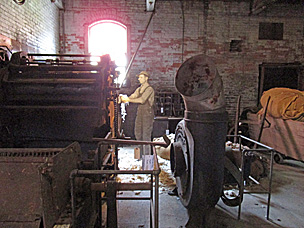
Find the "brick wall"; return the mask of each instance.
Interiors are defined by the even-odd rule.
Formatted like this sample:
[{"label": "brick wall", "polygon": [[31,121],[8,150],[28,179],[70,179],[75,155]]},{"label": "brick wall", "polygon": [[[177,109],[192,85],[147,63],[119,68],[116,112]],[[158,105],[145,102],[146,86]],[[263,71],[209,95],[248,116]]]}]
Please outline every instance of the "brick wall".
[{"label": "brick wall", "polygon": [[[232,121],[235,111],[235,105],[238,95],[242,95],[242,108],[255,106],[257,102],[258,90],[259,64],[264,63],[274,63],[303,62],[303,34],[304,20],[302,16],[304,12],[303,6],[281,5],[267,9],[256,15],[249,15],[249,1],[211,1],[207,8],[203,1],[184,1],[183,5],[178,1],[157,1],[155,14],[150,25],[130,72],[131,77],[144,69],[151,73],[151,83],[156,91],[175,91],[174,78],[179,67],[187,58],[199,54],[204,53],[214,58],[224,83],[228,111]],[[87,53],[87,36],[88,26],[92,23],[104,19],[117,20],[127,26],[129,41],[129,61],[134,53],[149,20],[151,13],[145,11],[145,1],[125,0],[65,0],[65,10],[60,12],[56,5],[49,0],[26,0],[25,4],[20,6],[10,0],[1,0],[0,5],[0,44],[9,45],[15,51],[20,51],[42,53]],[[258,40],[259,22],[284,23],[284,35],[283,40]],[[241,40],[241,52],[229,52],[231,40]],[[131,88],[122,92],[131,93],[138,85],[136,78],[132,77]]]},{"label": "brick wall", "polygon": [[[274,63],[303,62],[303,18],[297,17],[299,15],[303,15],[303,7],[295,8],[291,6],[281,7],[272,7],[271,10],[266,10],[258,15],[248,16],[249,12],[248,4],[244,3],[232,3],[217,1],[211,4],[208,16],[207,47],[207,54],[215,57],[218,61],[218,68],[224,82],[227,104],[227,108],[230,114],[235,112],[235,103],[237,95],[242,95],[242,107],[247,107],[254,106],[257,102],[259,68],[259,64],[267,62]],[[259,22],[284,23],[284,35],[283,40],[258,40]],[[229,44],[233,40],[242,40],[242,52],[229,52]]]},{"label": "brick wall", "polygon": [[[242,94],[242,107],[255,106],[257,102],[258,88],[259,64],[266,62],[279,62],[283,63],[299,61],[303,62],[303,11],[303,7],[285,6],[273,7],[269,10],[265,10],[259,14],[249,16],[249,3],[245,1],[211,1],[207,10],[202,1],[185,1],[182,9],[180,1],[158,1],[156,5],[156,11],[131,70],[131,76],[142,70],[147,70],[152,74],[151,83],[157,91],[175,91],[174,78],[178,68],[184,60],[194,55],[204,53],[214,58],[224,83],[227,102],[227,109],[232,120],[235,110],[237,96]],[[129,60],[135,51],[151,14],[145,11],[145,1],[107,0],[103,1],[91,0],[86,1],[76,0],[66,0],[64,19],[65,23],[64,36],[66,53],[86,53],[87,28],[89,24],[102,19],[109,19],[116,20],[126,25],[129,31],[130,45]],[[279,41],[258,40],[259,22],[275,22],[284,23],[284,39]],[[242,40],[241,52],[229,52],[231,40]],[[131,92],[138,84],[133,76]],[[185,28],[183,33],[183,11],[184,13]],[[182,38],[184,35],[184,47]]]},{"label": "brick wall", "polygon": [[39,53],[57,53],[59,50],[59,9],[49,0],[26,0],[23,5],[18,5],[11,0],[0,0],[0,33],[1,37],[5,37],[0,42],[1,45],[4,41],[11,44],[10,48],[14,51],[19,51]]},{"label": "brick wall", "polygon": [[[232,121],[235,110],[235,103],[238,95],[242,95],[242,107],[255,106],[257,102],[258,88],[259,64],[270,62],[274,63],[303,62],[303,7],[295,6],[284,6],[272,7],[256,15],[249,15],[249,1],[211,1],[207,9],[202,1],[184,1],[183,8],[180,1],[158,1],[156,5],[156,11],[130,72],[131,76],[144,69],[151,73],[151,83],[156,91],[175,91],[174,78],[179,66],[189,57],[199,54],[204,53],[214,58],[224,83],[228,109]],[[25,5],[19,6],[11,0],[2,0],[0,4],[1,13],[0,18],[0,42],[10,43],[14,50],[19,50],[42,53],[87,53],[87,34],[88,26],[92,23],[104,19],[116,20],[126,25],[128,30],[129,44],[128,59],[133,55],[149,20],[151,13],[145,11],[145,1],[126,0],[65,0],[65,11],[61,11],[61,19],[59,9],[50,0],[26,0]],[[259,22],[269,22],[284,23],[284,39],[279,41],[258,40]],[[229,52],[231,40],[240,40],[242,52]],[[124,93],[131,93],[138,85],[136,78],[132,77],[131,88]]]}]

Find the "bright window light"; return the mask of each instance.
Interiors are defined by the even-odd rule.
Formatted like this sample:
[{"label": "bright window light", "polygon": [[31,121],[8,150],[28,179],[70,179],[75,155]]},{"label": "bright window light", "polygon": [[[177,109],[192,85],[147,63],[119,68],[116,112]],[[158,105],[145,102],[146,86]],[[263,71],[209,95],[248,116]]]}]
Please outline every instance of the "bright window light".
[{"label": "bright window light", "polygon": [[103,20],[94,23],[89,26],[89,43],[88,41],[89,53],[92,55],[96,55],[101,56],[99,55],[109,54],[112,60],[114,60],[117,66],[116,70],[120,71],[120,75],[117,81],[120,85],[125,77],[125,73],[127,62],[127,28],[122,24],[115,21],[107,20]]}]

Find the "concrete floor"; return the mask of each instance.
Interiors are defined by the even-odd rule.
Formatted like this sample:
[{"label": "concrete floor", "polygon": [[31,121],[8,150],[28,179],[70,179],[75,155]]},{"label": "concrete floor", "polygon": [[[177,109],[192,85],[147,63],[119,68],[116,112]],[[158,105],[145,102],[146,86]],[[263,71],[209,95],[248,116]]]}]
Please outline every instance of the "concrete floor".
[{"label": "concrete floor", "polygon": [[[210,211],[205,227],[216,228],[228,227],[226,228],[269,227],[280,227],[297,228],[304,227],[304,163],[299,161],[285,160],[283,164],[275,164],[274,169],[271,200],[270,213],[270,219],[266,220],[267,202],[267,194],[245,194],[242,206],[241,219],[237,220],[238,212],[238,207],[228,207],[220,200],[214,209]],[[181,203],[178,197],[168,195],[166,190],[162,189],[160,192],[159,225],[160,228],[175,228],[184,227],[188,219],[187,211]],[[118,224],[120,228],[150,227],[149,205],[149,201],[118,201]],[[123,196],[135,195],[135,192],[123,192]],[[140,196],[148,195],[148,192],[141,191]],[[132,147],[129,153],[133,153]]]}]

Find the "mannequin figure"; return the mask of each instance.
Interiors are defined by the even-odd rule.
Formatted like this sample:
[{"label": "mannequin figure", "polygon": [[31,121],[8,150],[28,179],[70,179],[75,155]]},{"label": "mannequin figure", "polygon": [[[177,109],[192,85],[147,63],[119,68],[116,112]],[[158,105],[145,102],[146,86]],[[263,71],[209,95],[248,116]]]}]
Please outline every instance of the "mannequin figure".
[{"label": "mannequin figure", "polygon": [[[153,128],[154,116],[154,89],[149,85],[148,80],[150,76],[146,71],[142,71],[138,75],[138,80],[141,85],[135,91],[135,92],[128,97],[124,96],[119,97],[123,103],[129,102],[134,103],[138,103],[137,113],[135,123],[135,136],[137,140],[144,141],[151,141],[151,136]],[[141,149],[140,156],[145,155],[151,155],[151,147],[148,145],[144,145]]]}]

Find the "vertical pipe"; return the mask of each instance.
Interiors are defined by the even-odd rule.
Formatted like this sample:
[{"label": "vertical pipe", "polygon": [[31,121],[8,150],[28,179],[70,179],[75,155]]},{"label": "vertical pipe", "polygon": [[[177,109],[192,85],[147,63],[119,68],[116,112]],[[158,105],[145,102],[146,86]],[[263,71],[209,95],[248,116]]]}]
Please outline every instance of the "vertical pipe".
[{"label": "vertical pipe", "polygon": [[76,222],[75,224],[76,216],[76,199],[74,191],[75,191],[74,175],[72,172],[70,179],[71,183],[71,199],[72,215],[72,227],[75,228],[76,228]]},{"label": "vertical pipe", "polygon": [[259,87],[259,91],[257,103],[257,107],[261,107],[260,104],[260,99],[262,96],[262,95],[264,88],[265,71],[265,67],[263,64],[261,67],[260,78]]},{"label": "vertical pipe", "polygon": [[159,175],[158,173],[155,177],[155,203],[154,201],[155,209],[155,228],[158,228],[159,222],[158,223],[159,219],[159,213],[158,215],[159,211]]},{"label": "vertical pipe", "polygon": [[[239,95],[237,101],[236,113],[235,120],[235,131],[234,135],[238,135],[238,126],[239,122],[240,108],[241,95]],[[234,137],[234,143],[238,142],[237,141],[237,137]]]},{"label": "vertical pipe", "polygon": [[[98,218],[98,224],[101,228],[102,222],[102,208],[101,195],[97,192],[95,193],[96,197],[97,205],[96,204],[97,209],[95,210],[97,210]],[[101,165],[102,161],[101,155],[102,153],[101,148],[102,146],[99,142],[98,146],[97,159],[97,169],[100,170],[101,170],[102,164]],[[98,181],[101,182],[101,177],[102,176],[98,175]]]},{"label": "vertical pipe", "polygon": [[184,6],[184,0],[180,0],[181,5],[182,17],[182,48],[181,57],[182,57],[181,61],[183,64],[184,58],[184,41],[185,25],[185,21]]},{"label": "vertical pipe", "polygon": [[241,141],[241,137],[239,137],[239,149],[241,152],[241,174],[240,187],[239,192],[240,190],[240,198],[239,205],[238,216],[238,220],[240,219],[241,213],[241,206],[243,198],[244,190],[244,156],[245,158],[244,154],[246,153],[246,149],[245,149],[241,151],[241,147],[242,143]]},{"label": "vertical pipe", "polygon": [[270,206],[271,195],[272,189],[272,182],[273,166],[274,155],[275,151],[273,150],[271,150],[271,154],[270,169],[270,176],[269,180],[268,193],[267,211],[267,220],[269,220]]},{"label": "vertical pipe", "polygon": [[112,228],[117,228],[118,223],[117,222],[117,203],[116,199],[117,187],[117,183],[114,181],[107,181],[107,187],[106,191],[107,197],[107,227]]},{"label": "vertical pipe", "polygon": [[[60,53],[64,53],[66,52],[65,45],[65,25],[64,21],[65,23],[64,18],[64,10],[59,9],[61,10],[59,10],[60,13],[61,23],[60,27],[62,27],[62,34],[61,32],[62,38],[62,51],[60,47]],[[61,44],[59,44],[60,46],[61,48]]]},{"label": "vertical pipe", "polygon": [[[261,140],[262,134],[264,127],[264,125],[266,118],[268,106],[271,98],[271,96],[269,96],[265,107],[264,106],[264,110],[262,118],[260,127],[259,132],[258,138],[257,141],[260,142]],[[254,148],[256,148],[256,143],[255,146]]]},{"label": "vertical pipe", "polygon": [[[154,210],[154,202],[153,198],[154,194],[153,189],[153,174],[151,174],[151,178],[150,193],[150,227],[154,227],[154,219],[155,217],[153,216]],[[154,150],[153,151],[154,153]]]},{"label": "vertical pipe", "polygon": [[133,62],[137,54],[142,43],[149,26],[155,13],[154,11],[153,11],[150,16],[149,20],[144,32],[138,45],[135,52],[134,53],[130,61],[128,66],[127,66],[125,79],[123,80],[122,84],[123,84],[128,76],[131,66],[132,68]]}]

